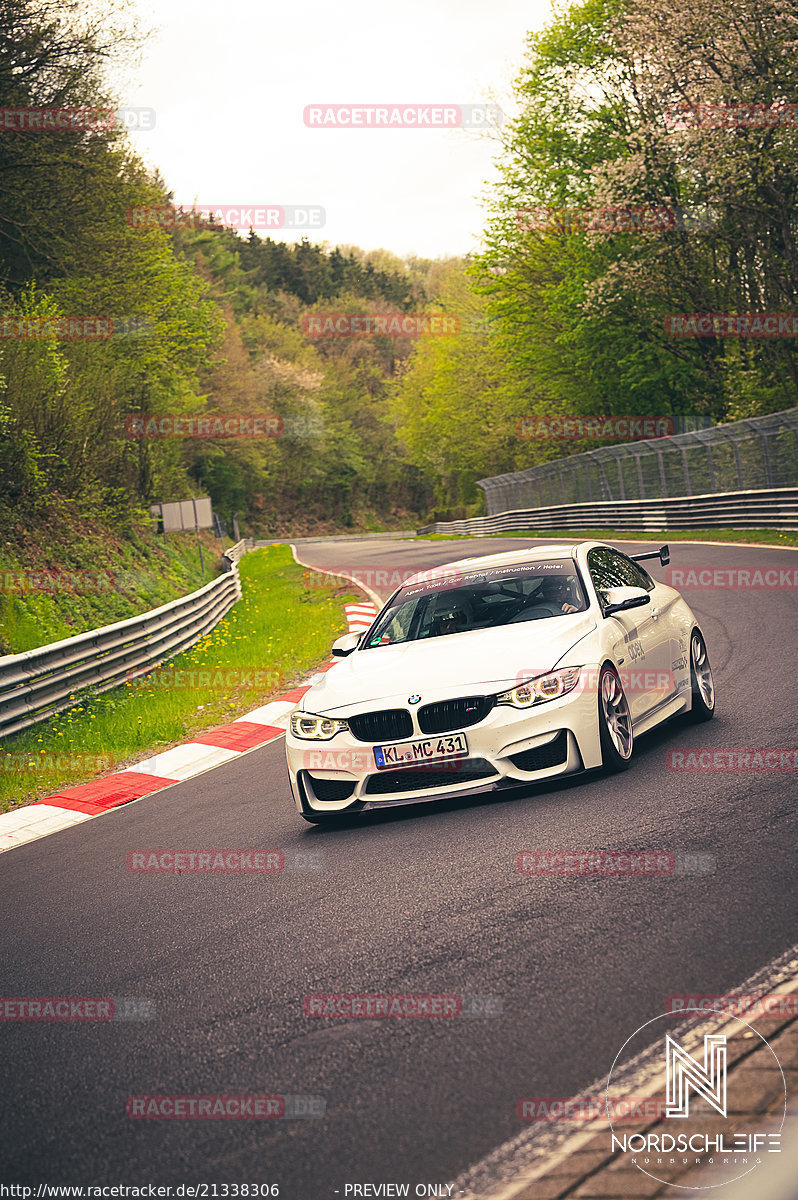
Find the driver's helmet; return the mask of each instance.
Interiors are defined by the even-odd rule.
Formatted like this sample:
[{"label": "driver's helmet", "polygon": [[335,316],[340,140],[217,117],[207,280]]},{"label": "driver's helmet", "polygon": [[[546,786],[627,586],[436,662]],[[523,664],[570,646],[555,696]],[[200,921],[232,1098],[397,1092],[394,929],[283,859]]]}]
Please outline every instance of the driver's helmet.
[{"label": "driver's helmet", "polygon": [[448,634],[465,631],[469,626],[469,614],[466,606],[463,601],[453,597],[442,596],[437,599],[432,624],[435,635]]},{"label": "driver's helmet", "polygon": [[567,575],[555,575],[544,578],[539,590],[540,598],[546,602],[560,606],[567,603],[577,606],[577,599],[575,599],[572,584],[572,577]]}]

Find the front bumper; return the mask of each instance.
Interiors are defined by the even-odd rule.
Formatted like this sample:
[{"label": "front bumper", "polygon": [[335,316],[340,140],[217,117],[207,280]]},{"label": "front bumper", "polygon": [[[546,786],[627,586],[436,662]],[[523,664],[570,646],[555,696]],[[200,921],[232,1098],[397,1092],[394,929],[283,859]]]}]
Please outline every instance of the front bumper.
[{"label": "front bumper", "polygon": [[[587,770],[601,765],[596,693],[581,689],[527,711],[505,706],[495,706],[484,720],[462,730],[468,740],[469,756],[458,764],[433,764],[429,767],[404,767],[381,772],[376,768],[372,744],[358,740],[347,729],[325,743],[296,738],[289,730],[286,736],[286,757],[292,793],[299,812],[344,813],[492,792]],[[406,741],[431,736],[419,730],[414,717],[414,733]]]}]

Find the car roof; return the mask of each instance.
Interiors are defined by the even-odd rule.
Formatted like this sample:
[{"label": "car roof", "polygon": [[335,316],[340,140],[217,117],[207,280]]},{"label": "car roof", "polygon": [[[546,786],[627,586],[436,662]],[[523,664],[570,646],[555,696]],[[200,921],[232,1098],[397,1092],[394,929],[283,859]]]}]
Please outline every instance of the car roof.
[{"label": "car roof", "polygon": [[450,568],[489,569],[514,566],[523,563],[533,563],[537,561],[545,561],[554,557],[575,559],[578,549],[606,545],[605,543],[590,541],[575,541],[570,543],[548,544],[544,546],[531,547],[489,555],[476,556],[445,563],[436,568],[423,569],[406,581],[403,586],[408,586],[420,581],[429,581],[431,571],[444,571]]}]

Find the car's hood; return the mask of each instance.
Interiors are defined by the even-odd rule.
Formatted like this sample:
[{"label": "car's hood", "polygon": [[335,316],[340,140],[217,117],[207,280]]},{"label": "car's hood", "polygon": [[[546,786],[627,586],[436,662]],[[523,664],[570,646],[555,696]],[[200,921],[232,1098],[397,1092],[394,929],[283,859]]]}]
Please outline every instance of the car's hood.
[{"label": "car's hood", "polygon": [[354,712],[365,704],[395,699],[404,706],[410,694],[420,695],[423,701],[452,698],[459,695],[498,691],[553,668],[568,650],[597,627],[593,615],[589,612],[505,626],[491,630],[481,630],[355,652],[335,665],[303,697],[300,708],[312,712],[330,713],[345,708]]}]

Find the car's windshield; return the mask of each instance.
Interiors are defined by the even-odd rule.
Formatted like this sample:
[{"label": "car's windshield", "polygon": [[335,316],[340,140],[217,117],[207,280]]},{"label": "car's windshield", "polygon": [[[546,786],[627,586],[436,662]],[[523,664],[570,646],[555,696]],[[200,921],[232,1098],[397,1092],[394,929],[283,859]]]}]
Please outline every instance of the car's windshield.
[{"label": "car's windshield", "polygon": [[544,619],[562,617],[585,610],[587,606],[575,562],[568,560],[516,564],[510,567],[452,573],[448,577],[408,585],[400,590],[372,630],[363,649],[480,630]]}]

